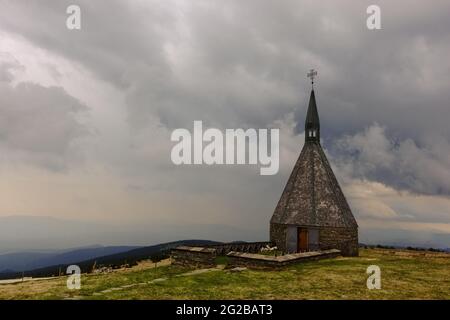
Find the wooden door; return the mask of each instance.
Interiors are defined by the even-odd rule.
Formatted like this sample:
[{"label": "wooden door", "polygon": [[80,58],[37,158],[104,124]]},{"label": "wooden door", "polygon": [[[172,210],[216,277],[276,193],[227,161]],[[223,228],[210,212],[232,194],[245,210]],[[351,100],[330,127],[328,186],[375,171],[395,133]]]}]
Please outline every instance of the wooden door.
[{"label": "wooden door", "polygon": [[298,247],[298,252],[303,252],[308,251],[308,230],[304,228],[298,228],[298,244],[297,249]]}]

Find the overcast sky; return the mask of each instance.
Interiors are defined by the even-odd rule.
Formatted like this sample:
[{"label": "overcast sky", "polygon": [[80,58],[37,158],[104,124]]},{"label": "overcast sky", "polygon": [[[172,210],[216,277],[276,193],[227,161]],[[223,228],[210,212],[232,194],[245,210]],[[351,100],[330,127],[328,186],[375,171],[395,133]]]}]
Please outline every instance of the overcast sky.
[{"label": "overcast sky", "polygon": [[[360,240],[370,242],[412,240],[450,247],[450,3],[446,1],[296,1],[238,0],[234,1],[52,0],[0,0],[0,217],[30,215],[126,226],[120,239],[128,244],[159,240],[149,234],[159,234],[167,226],[177,226],[180,236],[198,238],[192,226],[203,225],[201,236],[214,240],[267,239],[269,220],[303,144],[303,128],[310,87],[306,74],[311,67],[317,69],[316,93],[324,148],[360,226]],[[273,176],[260,176],[258,166],[174,166],[170,159],[171,148],[170,133],[177,128],[192,129],[194,120],[203,120],[204,126],[222,128],[280,128],[280,172]],[[66,9],[71,3],[81,6],[81,30],[68,30]],[[381,7],[381,30],[368,30],[366,8],[375,3]],[[134,239],[133,227],[148,229],[149,238]],[[227,237],[222,230],[239,230]]]}]

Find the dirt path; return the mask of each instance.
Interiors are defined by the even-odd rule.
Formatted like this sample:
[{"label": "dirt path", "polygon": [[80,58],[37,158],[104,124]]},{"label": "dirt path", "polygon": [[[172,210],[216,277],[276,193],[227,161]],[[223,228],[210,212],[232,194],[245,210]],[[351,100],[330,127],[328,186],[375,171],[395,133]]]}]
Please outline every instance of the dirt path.
[{"label": "dirt path", "polygon": [[0,280],[0,285],[13,284],[27,282],[31,281],[35,281],[50,280],[55,279],[55,277],[44,277],[40,278],[24,277],[25,278]]}]

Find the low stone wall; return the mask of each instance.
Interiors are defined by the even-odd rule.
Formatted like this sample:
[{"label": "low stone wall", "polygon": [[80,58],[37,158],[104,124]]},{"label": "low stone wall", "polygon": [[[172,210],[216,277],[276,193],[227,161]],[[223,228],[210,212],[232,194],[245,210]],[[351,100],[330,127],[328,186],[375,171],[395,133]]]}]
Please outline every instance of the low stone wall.
[{"label": "low stone wall", "polygon": [[289,254],[281,256],[272,256],[238,252],[231,252],[227,254],[229,260],[229,264],[234,267],[238,266],[241,267],[246,267],[256,269],[273,269],[280,268],[300,262],[310,261],[330,258],[334,258],[341,255],[340,251],[335,249],[330,250]]},{"label": "low stone wall", "polygon": [[259,253],[262,248],[272,244],[269,242],[255,242],[251,243],[232,243],[212,245],[202,247],[186,246],[181,246],[171,250],[172,263],[178,265],[202,267],[208,267],[215,266],[215,260],[217,256],[224,256],[232,251],[236,251],[248,253]]},{"label": "low stone wall", "polygon": [[261,249],[267,246],[273,246],[275,245],[268,241],[263,242],[240,243],[230,243],[211,245],[205,246],[208,248],[214,248],[216,251],[217,255],[225,255],[232,251],[244,252],[249,253],[258,253],[262,250]]},{"label": "low stone wall", "polygon": [[236,246],[233,244],[215,247],[199,247],[181,246],[171,250],[171,259],[173,264],[178,265],[201,268],[204,267],[212,267],[216,266],[216,260],[217,256],[222,256],[226,255],[228,258],[228,267],[244,267],[260,269],[271,269],[284,267],[288,265],[300,262],[330,258],[334,258],[342,254],[338,249],[333,249],[322,251],[315,251],[282,255],[280,256],[275,256],[259,254],[259,248],[264,247],[263,242],[258,245],[251,246],[244,247],[248,250],[252,249],[255,252],[233,251],[226,251],[233,247],[239,249],[243,249],[242,244]]},{"label": "low stone wall", "polygon": [[171,256],[172,264],[179,265],[187,266],[204,267],[215,267],[215,259],[217,256],[215,248],[197,247],[181,246],[171,250]]}]

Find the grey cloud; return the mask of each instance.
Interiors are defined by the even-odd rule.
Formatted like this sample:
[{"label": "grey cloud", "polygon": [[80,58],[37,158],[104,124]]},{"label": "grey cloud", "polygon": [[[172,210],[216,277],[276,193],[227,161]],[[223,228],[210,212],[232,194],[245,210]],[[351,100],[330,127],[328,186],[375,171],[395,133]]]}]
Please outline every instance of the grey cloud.
[{"label": "grey cloud", "polygon": [[399,189],[403,189],[425,194],[450,194],[450,145],[446,139],[435,139],[429,144],[420,147],[411,139],[400,140],[391,138],[387,135],[386,128],[375,123],[364,130],[354,135],[348,135],[338,140],[334,149],[337,165],[350,166],[352,170],[348,170],[355,177],[382,182]]},{"label": "grey cloud", "polygon": [[18,71],[22,71],[24,68],[13,56],[5,52],[0,52],[0,83],[10,83],[13,81],[14,77],[14,73]]},{"label": "grey cloud", "polygon": [[[121,1],[79,1],[82,11],[82,31],[74,32],[65,29],[65,9],[71,1],[2,2],[0,25],[6,31],[20,34],[41,47],[81,63],[94,71],[96,75],[112,83],[125,92],[129,118],[133,128],[146,127],[149,118],[156,117],[168,128],[190,127],[193,119],[202,119],[208,124],[220,127],[263,127],[295,110],[298,133],[302,132],[308,89],[305,73],[310,67],[319,68],[317,95],[325,145],[330,147],[335,139],[343,134],[355,134],[375,122],[387,127],[391,134],[403,140],[410,139],[419,149],[426,145],[431,134],[450,141],[450,133],[447,125],[450,78],[448,20],[446,14],[449,8],[447,1],[434,1],[432,6],[419,2],[379,2],[382,12],[382,31],[370,31],[365,27],[366,9],[370,2],[328,1],[313,4],[300,1],[237,1],[198,3],[155,2],[132,4]],[[408,15],[404,15],[402,7],[409,7]],[[423,186],[414,189],[435,189]]]},{"label": "grey cloud", "polygon": [[[28,161],[52,169],[60,169],[65,167],[67,161],[71,161],[69,154],[72,142],[77,138],[87,133],[87,129],[79,119],[81,113],[86,111],[87,107],[77,100],[69,95],[61,87],[44,87],[40,85],[28,82],[22,82],[14,86],[9,82],[0,82],[0,149],[2,150],[3,158],[11,161],[20,160]],[[12,80],[9,70],[15,65],[0,64],[0,78]]]},{"label": "grey cloud", "polygon": [[[434,1],[432,7],[422,2],[395,2],[381,1],[383,27],[381,31],[371,32],[365,27],[366,9],[370,2],[328,1],[313,4],[299,1],[236,1],[199,3],[151,2],[145,5],[120,1],[80,1],[83,12],[83,29],[79,32],[70,32],[64,28],[65,8],[71,1],[33,1],[10,4],[3,12],[1,27],[18,33],[41,46],[83,63],[103,78],[126,90],[129,115],[133,126],[145,126],[148,117],[156,116],[169,128],[185,126],[196,118],[221,127],[255,126],[262,127],[296,109],[300,133],[302,129],[308,88],[305,73],[311,66],[319,69],[318,92],[319,107],[324,125],[323,136],[326,140],[343,133],[356,132],[375,121],[387,126],[403,137],[411,137],[419,143],[425,131],[444,132],[446,137],[450,137],[444,118],[450,116],[447,102],[450,97],[447,88],[450,84],[450,66],[446,57],[449,50],[448,21],[445,14],[449,9],[446,1]],[[401,7],[413,8],[406,19]],[[398,117],[405,117],[399,124]]]},{"label": "grey cloud", "polygon": [[164,31],[157,28],[164,29],[166,24],[173,20],[166,15],[170,13],[161,6],[156,6],[157,12],[140,5],[130,6],[125,2],[117,0],[103,0],[95,2],[83,0],[76,3],[82,8],[82,31],[71,31],[66,28],[66,9],[73,1],[32,0],[27,2],[19,2],[1,1],[2,10],[0,12],[2,29],[22,35],[32,42],[47,50],[55,51],[63,56],[80,62],[92,69],[100,76],[116,84],[125,86],[130,84],[125,78],[128,68],[143,62],[151,65],[160,66],[162,61],[161,57]]}]

